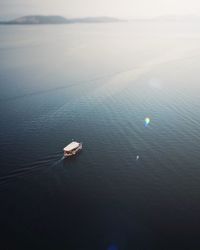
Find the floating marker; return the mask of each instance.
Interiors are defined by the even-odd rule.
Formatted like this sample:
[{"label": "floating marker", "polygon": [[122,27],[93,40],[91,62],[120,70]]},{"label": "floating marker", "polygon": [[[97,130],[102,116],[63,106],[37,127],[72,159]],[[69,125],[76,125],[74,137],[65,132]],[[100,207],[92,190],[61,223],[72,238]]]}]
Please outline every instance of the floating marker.
[{"label": "floating marker", "polygon": [[139,155],[137,155],[136,158],[136,160],[139,160]]}]

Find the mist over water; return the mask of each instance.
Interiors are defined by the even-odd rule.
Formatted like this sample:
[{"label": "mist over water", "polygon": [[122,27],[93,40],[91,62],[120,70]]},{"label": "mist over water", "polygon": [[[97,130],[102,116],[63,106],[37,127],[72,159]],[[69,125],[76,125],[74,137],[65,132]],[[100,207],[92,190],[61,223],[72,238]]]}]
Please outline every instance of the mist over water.
[{"label": "mist over water", "polygon": [[[37,26],[0,26],[0,155],[1,159],[0,176],[0,187],[1,203],[0,216],[4,239],[8,249],[44,249],[94,250],[173,249],[199,249],[200,244],[199,236],[200,182],[200,156],[199,152],[200,138],[200,104],[199,100],[200,88],[199,82],[200,62],[200,27],[195,23],[151,22],[132,22],[128,23]],[[62,150],[72,139],[83,142],[83,151],[76,157],[64,160]],[[145,117],[150,119],[149,125],[145,127]]]}]

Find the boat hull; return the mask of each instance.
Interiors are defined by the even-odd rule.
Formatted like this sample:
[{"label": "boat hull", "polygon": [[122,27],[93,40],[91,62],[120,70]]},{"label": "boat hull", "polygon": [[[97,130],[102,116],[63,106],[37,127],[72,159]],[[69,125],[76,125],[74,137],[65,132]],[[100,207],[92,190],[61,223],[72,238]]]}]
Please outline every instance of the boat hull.
[{"label": "boat hull", "polygon": [[64,158],[66,158],[74,156],[80,151],[82,150],[82,143],[80,143],[78,147],[70,152],[65,152],[64,150]]}]

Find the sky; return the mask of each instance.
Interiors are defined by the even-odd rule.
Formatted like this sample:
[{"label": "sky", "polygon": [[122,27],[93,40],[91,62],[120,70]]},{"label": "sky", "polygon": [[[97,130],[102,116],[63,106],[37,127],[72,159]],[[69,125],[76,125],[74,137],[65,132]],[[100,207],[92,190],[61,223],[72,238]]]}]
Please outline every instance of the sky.
[{"label": "sky", "polygon": [[24,15],[36,14],[53,15],[62,15],[69,18],[74,17],[99,16],[109,16],[123,18],[144,18],[160,16],[165,15],[200,15],[200,0],[0,0],[0,17],[5,19],[12,18]]}]

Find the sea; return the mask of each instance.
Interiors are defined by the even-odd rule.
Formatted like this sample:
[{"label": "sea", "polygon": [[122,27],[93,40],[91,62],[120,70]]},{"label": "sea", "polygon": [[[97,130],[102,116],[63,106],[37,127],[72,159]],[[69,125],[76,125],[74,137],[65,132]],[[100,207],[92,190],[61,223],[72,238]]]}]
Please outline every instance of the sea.
[{"label": "sea", "polygon": [[[146,21],[60,25],[0,25],[0,200],[1,250],[43,249],[88,250],[200,250],[200,61],[200,25],[194,22]],[[74,157],[63,159],[63,148],[72,141],[83,142],[83,150]]]}]

